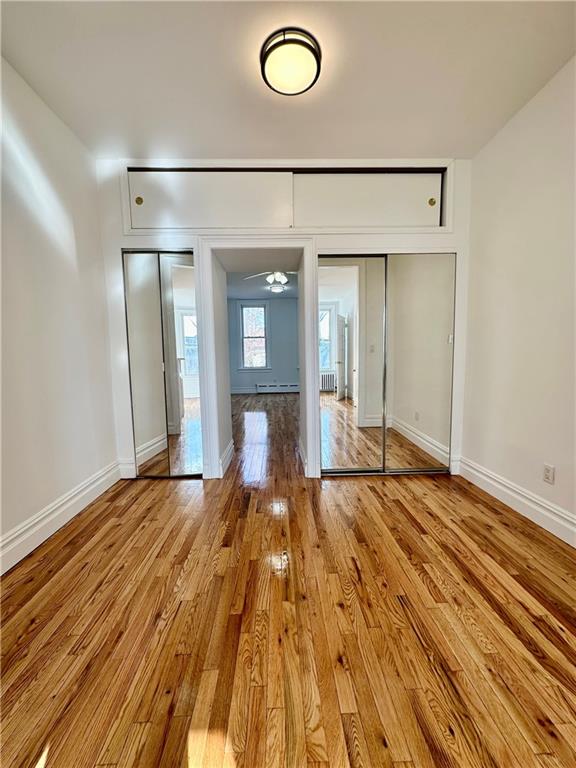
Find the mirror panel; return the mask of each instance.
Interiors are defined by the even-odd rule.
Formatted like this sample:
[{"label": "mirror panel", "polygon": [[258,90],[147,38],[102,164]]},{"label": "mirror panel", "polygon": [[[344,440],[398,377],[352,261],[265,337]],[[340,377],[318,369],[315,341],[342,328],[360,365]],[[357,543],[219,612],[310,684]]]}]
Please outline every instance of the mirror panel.
[{"label": "mirror panel", "polygon": [[139,253],[125,252],[123,256],[130,379],[137,477],[201,476],[203,468],[200,404],[198,344],[195,273],[192,253]]},{"label": "mirror panel", "polygon": [[195,271],[192,254],[160,253],[160,269],[162,293],[162,321],[164,345],[166,408],[168,431],[170,476],[193,475],[202,474],[202,446],[199,377]]},{"label": "mirror panel", "polygon": [[455,254],[392,254],[387,256],[386,377],[386,415],[385,470],[418,470],[445,469],[449,468],[454,321]]},{"label": "mirror panel", "polygon": [[383,471],[383,400],[385,256],[355,256],[350,257],[319,257],[318,264],[319,331],[321,450],[321,465],[323,470],[356,470]]},{"label": "mirror panel", "polygon": [[129,360],[137,476],[165,476],[169,474],[169,465],[164,385],[162,327],[160,305],[160,279],[157,253],[124,253],[124,271]]}]

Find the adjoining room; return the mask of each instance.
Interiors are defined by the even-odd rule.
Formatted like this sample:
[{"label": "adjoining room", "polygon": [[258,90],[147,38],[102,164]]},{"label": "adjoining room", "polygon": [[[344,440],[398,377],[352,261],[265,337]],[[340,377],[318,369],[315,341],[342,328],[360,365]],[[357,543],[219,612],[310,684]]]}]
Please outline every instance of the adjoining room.
[{"label": "adjoining room", "polygon": [[214,457],[224,474],[233,462],[233,473],[240,473],[242,483],[266,485],[277,470],[279,457],[285,453],[287,466],[300,466],[303,472],[301,451],[304,440],[300,430],[300,420],[308,405],[300,396],[303,385],[301,372],[304,368],[305,350],[301,340],[303,333],[301,319],[306,303],[300,300],[300,289],[304,284],[303,249],[290,244],[266,247],[263,242],[260,246],[216,247],[208,249],[205,254],[206,270],[212,283],[213,315],[213,333],[208,341],[200,325],[200,367],[204,358],[207,365],[213,360],[213,377],[218,395],[210,404],[219,439]]},{"label": "adjoining room", "polygon": [[[293,459],[298,452],[299,432],[299,400],[300,384],[298,338],[298,271],[287,266],[298,267],[298,262],[279,251],[277,261],[267,256],[265,262],[274,269],[261,272],[227,272],[228,317],[232,414],[235,448],[242,453],[241,468],[245,483],[264,482],[266,477],[274,471],[270,462],[274,454],[277,461],[280,452],[275,444],[280,443]],[[237,269],[245,269],[242,258],[238,257]]]}]

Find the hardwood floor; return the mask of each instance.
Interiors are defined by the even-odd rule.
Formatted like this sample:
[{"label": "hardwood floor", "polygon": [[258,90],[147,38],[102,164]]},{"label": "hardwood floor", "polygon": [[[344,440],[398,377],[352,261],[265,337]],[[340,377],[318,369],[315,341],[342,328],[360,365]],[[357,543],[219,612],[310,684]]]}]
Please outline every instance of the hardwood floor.
[{"label": "hardwood floor", "polygon": [[[333,394],[323,392],[320,397],[321,417],[321,457],[323,469],[339,469],[360,468],[381,469],[383,462],[382,427],[357,427],[354,407],[351,401],[347,399],[337,400]],[[393,428],[387,428],[386,433],[386,469],[432,469],[445,467],[445,465],[417,446]]]},{"label": "hardwood floor", "polygon": [[103,766],[241,768],[376,768],[573,768],[576,763],[576,627],[574,550],[461,479],[439,476],[304,479],[298,462],[295,431],[297,396],[274,395],[232,400],[237,454],[225,480],[121,481],[2,578],[2,765],[22,768]]}]

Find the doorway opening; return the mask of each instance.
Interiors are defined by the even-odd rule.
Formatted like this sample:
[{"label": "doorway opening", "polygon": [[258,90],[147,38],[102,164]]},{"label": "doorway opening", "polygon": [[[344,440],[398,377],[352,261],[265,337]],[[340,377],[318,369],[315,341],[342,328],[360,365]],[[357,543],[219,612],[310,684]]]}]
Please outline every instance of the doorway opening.
[{"label": "doorway opening", "polygon": [[[215,279],[214,300],[226,302],[227,358],[227,393],[235,458],[235,468],[245,485],[263,484],[283,467],[286,474],[300,473],[300,364],[299,313],[299,275],[302,259],[302,248],[213,249],[213,258],[224,273],[224,283]],[[223,345],[223,340],[217,338],[216,345]]]}]

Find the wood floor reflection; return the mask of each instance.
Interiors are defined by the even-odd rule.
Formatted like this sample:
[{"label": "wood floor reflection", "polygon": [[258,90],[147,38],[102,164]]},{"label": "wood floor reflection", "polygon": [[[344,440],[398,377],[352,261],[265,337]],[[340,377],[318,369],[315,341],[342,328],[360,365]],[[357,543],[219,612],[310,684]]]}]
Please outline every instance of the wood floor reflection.
[{"label": "wood floor reflection", "polygon": [[201,474],[203,468],[200,402],[200,398],[185,398],[184,403],[184,415],[181,425],[181,433],[177,435],[169,435],[168,450],[161,451],[138,467],[138,475],[143,476],[155,476],[160,477],[193,474]]},{"label": "wood floor reflection", "polygon": [[181,427],[181,435],[169,435],[169,454],[171,475],[192,474],[202,474],[202,442],[200,408],[200,397],[196,398],[185,398],[184,403],[184,414]]},{"label": "wood floor reflection", "polygon": [[6,768],[266,768],[570,768],[576,765],[576,569],[573,549],[463,480],[443,475],[304,479],[297,451],[297,396],[233,397],[235,456],[224,480],[124,480],[115,485],[2,578],[2,765]]},{"label": "wood floor reflection", "polygon": [[[381,469],[383,465],[383,439],[381,427],[358,427],[356,411],[350,399],[337,400],[334,394],[322,392],[320,397],[321,417],[321,460],[323,469],[335,469],[366,468]],[[395,429],[389,427],[386,431],[386,469],[427,469],[442,468],[446,466],[416,445]]]}]

